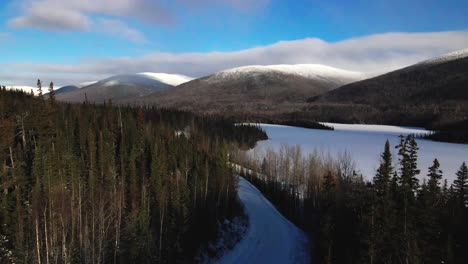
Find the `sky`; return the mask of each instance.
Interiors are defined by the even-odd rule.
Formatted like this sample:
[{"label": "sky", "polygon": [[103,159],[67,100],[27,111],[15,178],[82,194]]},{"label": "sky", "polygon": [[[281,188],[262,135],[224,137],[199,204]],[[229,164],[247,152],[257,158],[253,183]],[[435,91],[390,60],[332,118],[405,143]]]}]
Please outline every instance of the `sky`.
[{"label": "sky", "polygon": [[305,63],[322,64],[343,69],[375,74],[397,69],[452,51],[468,48],[468,1],[464,0],[354,0],[107,0],[0,0],[0,59],[3,65],[0,69],[0,84],[33,86],[38,78],[64,85],[97,80],[118,74],[144,72],[158,72],[184,74],[193,77],[199,77],[230,68],[248,65],[291,64]]}]

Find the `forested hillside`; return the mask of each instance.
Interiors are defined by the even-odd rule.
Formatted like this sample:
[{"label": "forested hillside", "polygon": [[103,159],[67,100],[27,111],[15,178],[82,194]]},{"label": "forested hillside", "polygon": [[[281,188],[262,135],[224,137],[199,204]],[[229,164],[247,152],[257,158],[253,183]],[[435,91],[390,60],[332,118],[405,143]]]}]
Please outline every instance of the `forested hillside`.
[{"label": "forested hillside", "polygon": [[[422,126],[426,128],[435,129],[448,126],[468,119],[468,59],[466,51],[460,51],[464,55],[460,57],[454,57],[444,56],[420,63],[382,75],[346,85],[324,94],[309,98],[309,106],[305,107],[300,114],[303,118],[326,120],[333,122],[354,123],[363,123]],[[449,137],[445,140],[454,141],[458,138]]]},{"label": "forested hillside", "polygon": [[258,140],[267,138],[265,133],[253,127],[237,126],[229,122],[198,117],[188,113],[147,108],[114,107],[111,102],[98,106],[91,104],[57,104],[53,92],[46,100],[41,96],[37,98],[22,92],[10,92],[0,89],[0,263],[166,263],[190,262],[201,245],[217,237],[217,222],[239,213],[239,206],[236,193],[236,178],[227,165],[227,154],[230,144],[250,146]]}]

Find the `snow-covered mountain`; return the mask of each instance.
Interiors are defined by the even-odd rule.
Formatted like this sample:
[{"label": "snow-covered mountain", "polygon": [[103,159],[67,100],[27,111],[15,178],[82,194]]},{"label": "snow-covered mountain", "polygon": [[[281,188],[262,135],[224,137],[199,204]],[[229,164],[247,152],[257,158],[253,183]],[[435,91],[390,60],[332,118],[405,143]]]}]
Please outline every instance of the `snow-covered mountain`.
[{"label": "snow-covered mountain", "polygon": [[320,94],[336,88],[348,83],[364,79],[365,75],[361,73],[348,71],[315,64],[292,65],[246,66],[222,71],[211,75],[184,83],[170,90],[156,92],[139,100],[146,104],[154,104],[167,107],[175,107],[203,112],[219,112],[227,111],[231,113],[239,112],[272,111],[291,111],[298,107],[298,103],[305,102],[306,98]]},{"label": "snow-covered mountain", "polygon": [[164,86],[168,86],[169,84],[160,81],[145,75],[139,74],[125,74],[121,75],[117,75],[99,81],[90,85],[82,88],[87,89],[90,87],[97,87],[104,86],[108,87],[111,86],[123,85],[140,86],[144,86],[155,87],[160,88]]},{"label": "snow-covered mountain", "polygon": [[257,65],[247,66],[230,69],[219,72],[211,76],[210,81],[224,81],[224,79],[235,78],[243,78],[247,75],[278,74],[282,74],[293,75],[315,80],[320,81],[333,82],[341,85],[363,79],[366,77],[363,73],[344,70],[327,66],[316,64],[303,64],[291,65],[283,64],[281,65],[266,65],[268,66]]},{"label": "snow-covered mountain", "polygon": [[65,101],[78,102],[86,99],[95,102],[100,102],[111,99],[114,100],[120,100],[132,98],[139,98],[157,91],[167,89],[172,87],[175,85],[186,82],[192,79],[191,77],[175,74],[155,73],[145,72],[143,73],[117,75],[95,82],[84,83],[80,85],[72,86],[68,87],[68,91],[58,94],[57,99]]}]

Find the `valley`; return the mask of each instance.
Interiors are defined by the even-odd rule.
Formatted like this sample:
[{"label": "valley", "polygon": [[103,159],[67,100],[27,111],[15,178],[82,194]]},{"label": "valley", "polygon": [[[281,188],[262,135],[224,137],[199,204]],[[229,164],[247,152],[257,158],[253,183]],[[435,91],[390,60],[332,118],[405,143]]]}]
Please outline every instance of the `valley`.
[{"label": "valley", "polygon": [[217,0],[194,1],[190,0],[2,0],[0,6],[0,225],[0,264],[156,264],[239,264],[356,264],[468,264],[468,25],[466,0],[437,1]]}]

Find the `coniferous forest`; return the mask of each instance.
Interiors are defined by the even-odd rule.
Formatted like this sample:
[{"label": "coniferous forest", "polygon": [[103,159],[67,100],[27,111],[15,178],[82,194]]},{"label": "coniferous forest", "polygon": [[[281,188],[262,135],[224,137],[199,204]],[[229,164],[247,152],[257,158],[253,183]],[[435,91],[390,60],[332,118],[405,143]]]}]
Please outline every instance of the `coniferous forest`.
[{"label": "coniferous forest", "polygon": [[[66,104],[56,102],[53,91],[46,97],[0,89],[0,263],[192,263],[203,246],[217,238],[220,221],[242,215],[242,208],[237,197],[237,172],[229,165],[232,161],[253,170],[240,169],[240,174],[256,185],[269,200],[288,218],[308,233],[313,243],[310,249],[314,263],[464,263],[468,257],[468,167],[462,163],[453,183],[445,182],[437,158],[429,169],[418,168],[418,147],[414,136],[402,137],[397,147],[386,143],[380,158],[381,163],[372,181],[366,181],[358,173],[349,154],[345,153],[336,158],[323,156],[319,153],[304,155],[299,147],[282,147],[279,151],[269,150],[260,158],[236,150],[252,148],[258,140],[267,139],[266,133],[256,127],[240,125],[218,118],[199,116],[187,112],[152,108],[114,106],[111,101],[101,105],[87,104]],[[392,155],[392,148],[396,149],[396,155]],[[417,175],[425,175],[422,181]]]},{"label": "coniferous forest", "polygon": [[228,151],[231,146],[251,147],[257,140],[266,138],[265,132],[253,127],[235,125],[226,121],[195,116],[190,113],[146,108],[114,107],[111,102],[99,106],[87,103],[73,105],[57,103],[52,89],[47,99],[41,94],[37,97],[21,92],[14,92],[0,89],[0,263],[170,263],[191,262],[201,245],[216,238],[219,221],[241,213],[236,191],[237,179],[228,165]]},{"label": "coniferous forest", "polygon": [[[435,159],[432,166],[423,171],[418,169],[418,147],[414,136],[400,137],[402,141],[396,146],[391,146],[387,140],[381,155],[381,162],[372,181],[365,181],[362,176],[357,174],[351,158],[346,152],[336,158],[315,153],[304,156],[299,146],[291,147],[284,146],[279,150],[267,149],[266,154],[258,157],[240,152],[235,158],[236,162],[250,169],[240,169],[240,174],[250,181],[290,220],[307,232],[312,240],[311,253],[314,263],[465,263],[468,259],[468,168],[465,162],[461,165],[452,184],[444,180],[439,161]],[[391,147],[396,147],[397,156],[392,156]],[[417,177],[418,173],[425,176],[421,182]]]}]

